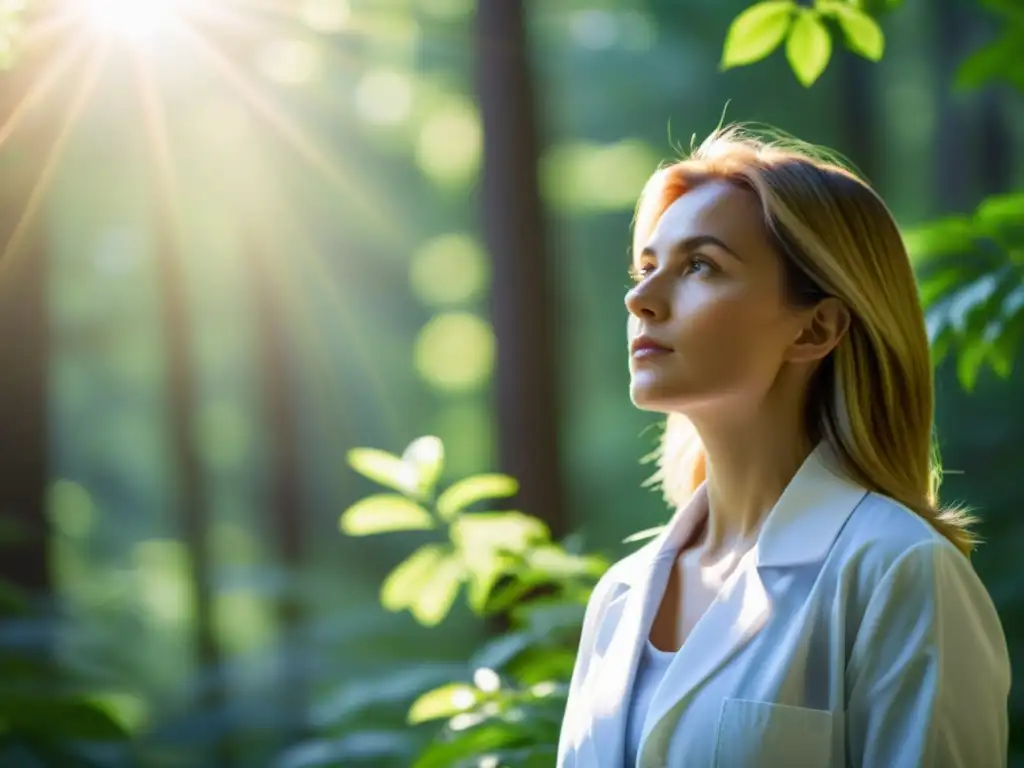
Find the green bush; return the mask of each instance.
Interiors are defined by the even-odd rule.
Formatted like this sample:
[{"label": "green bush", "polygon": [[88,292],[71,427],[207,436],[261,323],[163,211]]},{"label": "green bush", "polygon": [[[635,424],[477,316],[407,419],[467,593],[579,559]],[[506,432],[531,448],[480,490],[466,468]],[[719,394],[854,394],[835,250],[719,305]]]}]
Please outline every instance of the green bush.
[{"label": "green bush", "polygon": [[444,452],[440,439],[423,436],[412,443],[401,457],[372,449],[351,450],[348,461],[356,471],[390,489],[357,502],[342,514],[339,526],[347,535],[360,536],[399,531],[434,531],[437,539],[416,549],[385,578],[381,591],[381,604],[390,611],[408,610],[421,625],[434,626],[443,621],[461,592],[475,616],[501,622],[508,630],[482,646],[469,662],[470,679],[443,684],[419,694],[408,710],[408,725],[439,722],[438,734],[416,759],[415,768],[486,764],[488,754],[495,766],[551,766],[588,595],[609,564],[603,557],[577,553],[564,543],[553,542],[545,522],[515,510],[494,511],[491,505],[518,492],[517,480],[501,474],[476,475],[454,483],[438,494],[435,486],[443,468]]}]

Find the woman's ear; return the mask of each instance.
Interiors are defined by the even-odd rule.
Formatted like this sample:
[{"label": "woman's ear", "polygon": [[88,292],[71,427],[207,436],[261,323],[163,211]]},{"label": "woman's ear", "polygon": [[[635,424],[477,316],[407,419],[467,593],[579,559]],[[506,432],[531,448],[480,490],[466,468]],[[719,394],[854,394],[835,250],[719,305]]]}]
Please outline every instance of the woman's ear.
[{"label": "woman's ear", "polygon": [[785,356],[788,362],[813,362],[823,359],[836,347],[848,331],[851,320],[849,310],[845,303],[835,297],[829,297],[822,300],[802,314],[803,324]]}]

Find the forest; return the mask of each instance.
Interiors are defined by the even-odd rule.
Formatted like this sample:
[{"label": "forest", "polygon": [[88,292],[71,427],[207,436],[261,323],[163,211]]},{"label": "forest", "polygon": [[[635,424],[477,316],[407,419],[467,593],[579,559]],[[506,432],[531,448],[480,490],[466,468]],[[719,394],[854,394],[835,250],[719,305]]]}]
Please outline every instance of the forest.
[{"label": "forest", "polygon": [[[1024,433],[1024,4],[1017,0],[227,0],[0,0],[0,640],[0,766],[551,767],[586,599],[601,573],[667,520],[669,510],[647,482],[662,420],[629,404],[624,303],[633,208],[647,177],[726,121],[769,127],[836,151],[880,192],[896,215],[915,266],[933,352],[944,501],[966,502],[980,519],[974,565],[997,605],[1015,667],[1024,652],[1024,579],[1017,570]],[[1011,765],[1024,767],[1024,699],[1015,685],[1010,699]]]}]

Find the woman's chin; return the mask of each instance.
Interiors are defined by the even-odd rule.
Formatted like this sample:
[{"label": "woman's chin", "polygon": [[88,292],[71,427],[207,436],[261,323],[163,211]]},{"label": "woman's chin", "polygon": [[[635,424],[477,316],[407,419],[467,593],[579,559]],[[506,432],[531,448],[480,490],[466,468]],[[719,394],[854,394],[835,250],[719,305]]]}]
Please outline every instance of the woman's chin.
[{"label": "woman's chin", "polygon": [[632,381],[630,387],[630,398],[634,406],[642,410],[658,412],[668,412],[674,410],[673,404],[678,403],[680,394],[677,389],[654,382],[644,381],[636,376]]}]

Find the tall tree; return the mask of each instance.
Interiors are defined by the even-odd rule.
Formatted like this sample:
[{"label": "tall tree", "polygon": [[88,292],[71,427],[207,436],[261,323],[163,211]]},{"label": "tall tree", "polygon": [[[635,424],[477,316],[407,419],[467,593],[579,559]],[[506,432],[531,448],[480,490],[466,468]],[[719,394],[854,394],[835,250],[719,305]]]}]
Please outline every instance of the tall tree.
[{"label": "tall tree", "polygon": [[[157,284],[166,376],[165,389],[167,400],[166,422],[179,511],[192,568],[195,646],[204,684],[199,696],[202,708],[217,708],[223,702],[221,659],[213,618],[213,569],[208,544],[210,505],[207,478],[200,451],[201,444],[198,423],[199,392],[194,344],[195,320],[188,297],[186,262],[181,233],[183,222],[179,204],[180,194],[174,160],[175,154],[167,133],[167,115],[146,61],[140,56],[134,61],[145,131],[150,143],[149,185],[156,258]],[[228,751],[221,745],[218,750],[218,765],[228,765]]]},{"label": "tall tree", "polygon": [[57,106],[49,88],[42,88],[42,79],[58,74],[53,46],[38,46],[31,57],[26,56],[17,68],[0,73],[0,283],[0,493],[0,521],[17,536],[15,541],[0,541],[0,576],[32,594],[44,595],[51,587],[49,567],[49,531],[45,505],[49,468],[49,441],[48,396],[50,344],[48,293],[49,264],[43,218],[39,215],[59,153],[58,139],[65,121],[78,105],[65,103]]},{"label": "tall tree", "polygon": [[560,457],[558,393],[557,338],[544,215],[538,187],[539,135],[522,0],[479,0],[475,28],[476,81],[483,126],[483,169],[480,200],[485,241],[493,261],[492,315],[497,341],[496,398],[499,433],[498,446],[501,468],[521,479],[519,502],[524,510],[547,521],[556,537],[566,532]]},{"label": "tall tree", "polygon": [[[308,698],[301,634],[305,618],[299,577],[305,558],[306,508],[301,469],[302,452],[296,386],[296,362],[291,354],[294,346],[290,338],[285,286],[288,280],[281,265],[287,254],[279,239],[268,233],[257,233],[263,235],[251,240],[246,263],[254,312],[257,365],[264,422],[268,432],[266,480],[272,533],[287,580],[280,599],[278,620],[282,635],[279,685],[283,713],[291,725],[290,740],[301,739]],[[263,210],[261,219],[253,218],[252,225],[261,220],[271,220]]]}]

